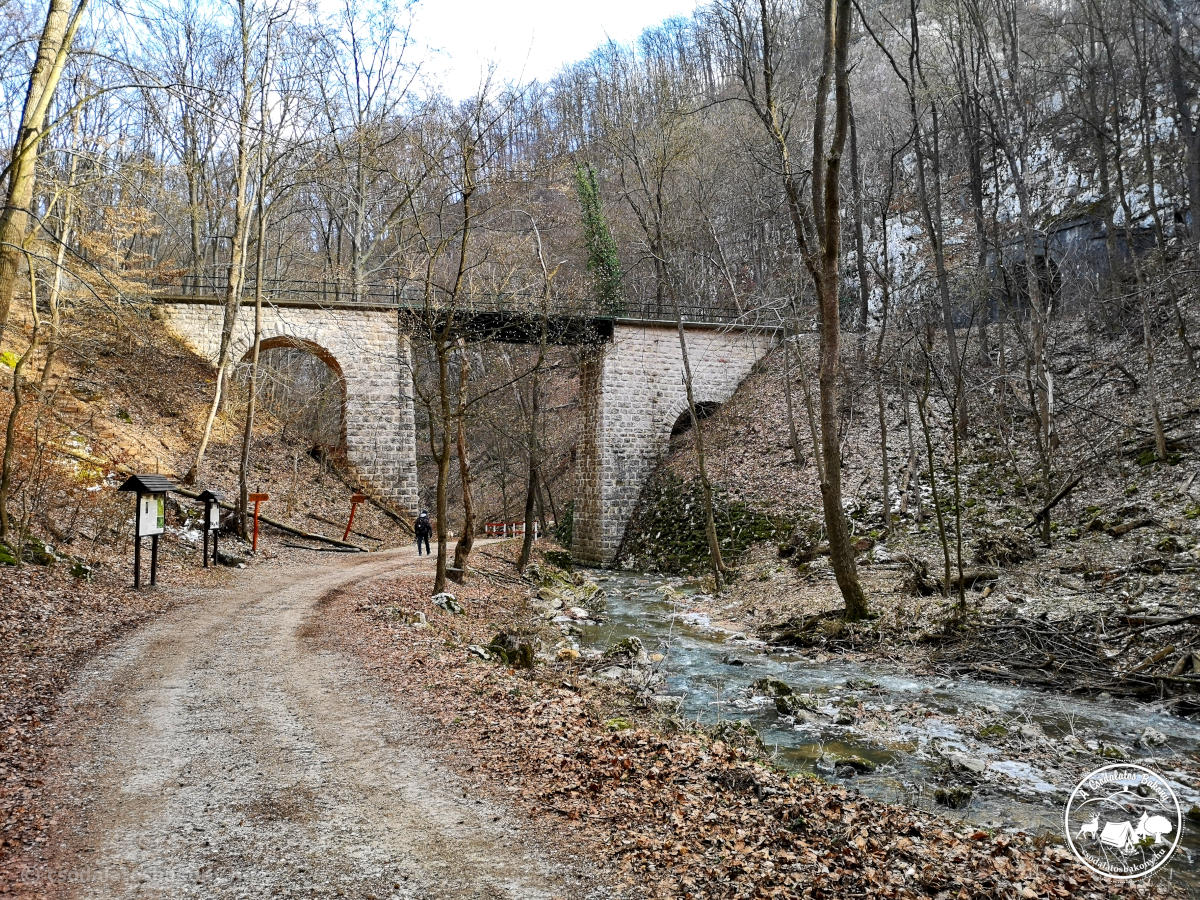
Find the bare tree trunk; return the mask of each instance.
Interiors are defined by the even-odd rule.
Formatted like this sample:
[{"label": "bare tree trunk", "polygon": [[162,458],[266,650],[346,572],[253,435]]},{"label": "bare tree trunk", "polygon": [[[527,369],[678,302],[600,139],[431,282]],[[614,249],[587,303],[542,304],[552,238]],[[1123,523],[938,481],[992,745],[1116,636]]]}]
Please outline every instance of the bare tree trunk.
[{"label": "bare tree trunk", "polygon": [[683,364],[685,389],[689,414],[691,419],[694,445],[697,459],[697,471],[700,482],[705,525],[706,540],[709,548],[710,565],[717,590],[721,587],[726,570],[716,529],[711,486],[708,478],[701,423],[697,414],[693,389],[693,379],[681,314],[673,282],[669,285],[671,297],[674,302],[678,338]]},{"label": "bare tree trunk", "polygon": [[262,194],[263,186],[260,180],[257,203],[258,227],[255,268],[256,273],[254,329],[247,403],[239,465],[238,530],[242,537],[246,537],[249,487],[249,467],[256,408],[262,324],[263,272],[265,257],[266,225]]},{"label": "bare tree trunk", "polygon": [[6,424],[3,453],[0,459],[0,545],[12,546],[9,506],[11,494],[13,462],[16,450],[16,429],[23,406],[24,392],[22,386],[24,368],[32,358],[39,344],[41,325],[38,309],[36,278],[32,256],[27,255],[31,311],[33,328],[29,344],[14,366],[11,381],[12,403]]},{"label": "bare tree trunk", "polygon": [[786,316],[783,329],[784,370],[783,377],[786,407],[788,419],[789,438],[793,455],[793,460],[796,466],[803,466],[804,460],[800,445],[794,410],[791,381],[790,337],[787,325],[788,318]]},{"label": "bare tree trunk", "polygon": [[30,74],[20,122],[9,163],[7,196],[0,212],[0,337],[3,336],[15,290],[28,230],[28,221],[35,188],[37,161],[49,108],[68,58],[71,47],[89,0],[78,0],[78,5],[71,9],[71,0],[50,0],[33,68]]},{"label": "bare tree trunk", "polygon": [[538,475],[538,458],[537,423],[539,408],[539,396],[540,390],[538,372],[536,368],[532,375],[527,451],[528,462],[524,511],[525,526],[520,554],[517,565],[518,572],[523,572],[531,557],[534,538],[531,523],[534,513],[536,486]]},{"label": "bare tree trunk", "polygon": [[[741,55],[740,79],[757,114],[773,144],[797,246],[814,283],[818,303],[820,331],[819,398],[822,468],[822,500],[832,568],[846,604],[846,619],[862,619],[869,611],[857,573],[848,525],[842,505],[841,457],[838,425],[840,238],[842,229],[840,179],[842,157],[848,137],[850,110],[848,64],[851,0],[824,0],[824,46],[812,121],[811,200],[808,206],[802,201],[799,180],[791,165],[789,143],[775,85],[778,47],[769,0],[759,0],[759,39],[752,38],[737,6],[728,27]],[[834,95],[833,131],[827,147],[828,107],[831,83]]]},{"label": "bare tree trunk", "polygon": [[456,450],[462,487],[463,525],[459,539],[456,544],[453,565],[460,577],[465,577],[467,563],[473,544],[475,528],[475,513],[471,482],[471,469],[466,432],[466,421],[469,375],[469,358],[465,341],[461,336],[458,340],[459,356],[459,383],[456,422]]},{"label": "bare tree trunk", "polygon": [[241,37],[241,94],[239,113],[234,214],[234,227],[224,300],[224,313],[213,400],[208,413],[194,462],[183,479],[185,484],[194,484],[201,468],[216,417],[219,411],[229,367],[233,333],[238,315],[245,273],[245,259],[249,213],[247,197],[251,157],[250,142],[250,113],[253,94],[250,75],[250,25],[245,0],[239,0],[239,22]]}]

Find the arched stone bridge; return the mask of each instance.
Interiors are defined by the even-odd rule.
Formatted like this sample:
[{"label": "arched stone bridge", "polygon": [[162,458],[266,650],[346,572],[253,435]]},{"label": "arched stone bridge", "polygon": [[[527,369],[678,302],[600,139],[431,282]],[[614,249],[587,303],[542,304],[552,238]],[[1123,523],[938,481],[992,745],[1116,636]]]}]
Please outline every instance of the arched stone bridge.
[{"label": "arched stone bridge", "polygon": [[[683,364],[676,324],[641,309],[632,315],[600,315],[594,310],[558,310],[549,318],[549,340],[559,344],[592,343],[582,367],[583,438],[576,457],[573,555],[583,563],[612,563],[644,482],[668,445],[671,429],[687,408]],[[375,297],[336,302],[300,295],[281,300],[278,292],[262,314],[262,347],[292,346],[315,354],[343,379],[344,389],[344,438],[347,463],[363,489],[408,511],[419,506],[413,397],[411,339],[417,324],[403,299]],[[741,327],[729,321],[702,321],[698,310],[683,314],[696,403],[724,403],[769,347],[775,335],[771,329]],[[152,298],[167,327],[198,354],[216,363],[224,310],[215,294],[174,292]],[[541,325],[531,326],[530,315],[477,307],[455,318],[461,328],[498,341],[526,343],[539,339]],[[253,338],[253,315],[247,298],[234,330],[232,359],[240,360],[250,352]]]}]

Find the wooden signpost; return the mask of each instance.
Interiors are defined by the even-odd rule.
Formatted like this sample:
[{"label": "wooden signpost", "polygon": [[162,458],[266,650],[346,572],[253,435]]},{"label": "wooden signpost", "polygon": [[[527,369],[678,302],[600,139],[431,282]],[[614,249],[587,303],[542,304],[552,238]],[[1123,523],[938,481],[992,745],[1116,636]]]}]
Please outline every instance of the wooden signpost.
[{"label": "wooden signpost", "polygon": [[266,493],[250,493],[247,500],[254,503],[253,535],[252,538],[252,552],[257,552],[257,541],[259,530],[259,506],[261,502],[265,502],[269,500],[269,495]]},{"label": "wooden signpost", "polygon": [[198,499],[204,502],[205,506],[202,526],[204,546],[203,566],[207,568],[210,560],[209,549],[209,533],[212,532],[212,549],[211,558],[214,565],[218,564],[218,536],[220,521],[220,509],[219,505],[220,495],[210,490],[205,490],[199,494]]},{"label": "wooden signpost", "polygon": [[358,504],[366,501],[368,498],[365,494],[359,493],[353,493],[351,500],[352,504],[350,513],[343,537],[343,542],[348,541],[355,515],[356,509]]},{"label": "wooden signpost", "polygon": [[134,539],[134,589],[140,589],[141,538],[145,536],[151,536],[150,585],[156,584],[159,537],[165,530],[165,499],[167,493],[177,488],[169,479],[157,474],[138,474],[132,476],[117,489],[121,491],[134,492],[137,498]]}]

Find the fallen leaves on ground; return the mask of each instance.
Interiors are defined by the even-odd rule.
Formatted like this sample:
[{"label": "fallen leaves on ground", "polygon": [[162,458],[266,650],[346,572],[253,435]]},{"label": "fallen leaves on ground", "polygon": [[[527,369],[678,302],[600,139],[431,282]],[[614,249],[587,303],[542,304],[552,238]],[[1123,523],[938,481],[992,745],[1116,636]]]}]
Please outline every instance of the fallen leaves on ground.
[{"label": "fallen leaves on ground", "polygon": [[[359,655],[368,669],[399,693],[403,703],[436,721],[441,744],[481,789],[507,797],[550,826],[567,852],[583,850],[619,866],[631,896],[758,898],[784,897],[983,898],[1158,896],[1169,894],[1167,886],[1108,882],[1074,862],[1064,847],[1026,835],[970,830],[922,812],[869,800],[837,786],[782,772],[748,756],[746,751],[676,723],[673,733],[616,688],[589,681],[578,663],[542,663],[532,671],[508,669],[473,657],[466,647],[486,643],[501,629],[520,630],[532,627],[522,585],[477,579],[455,592],[466,608],[465,615],[450,615],[429,602],[427,580],[413,576],[372,583],[343,593],[325,607],[323,639]],[[625,730],[612,730],[618,714],[640,724]],[[408,624],[421,612],[430,626]]]}]

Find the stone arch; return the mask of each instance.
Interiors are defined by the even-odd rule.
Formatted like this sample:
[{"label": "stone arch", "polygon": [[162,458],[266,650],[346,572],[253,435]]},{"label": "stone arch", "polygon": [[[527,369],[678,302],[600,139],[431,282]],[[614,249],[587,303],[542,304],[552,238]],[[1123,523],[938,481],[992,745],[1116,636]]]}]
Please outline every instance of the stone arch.
[{"label": "stone arch", "polygon": [[[353,476],[364,491],[410,512],[417,504],[416,448],[409,338],[400,331],[396,310],[368,307],[333,309],[280,303],[262,310],[262,346],[295,346],[314,354],[340,375],[343,384],[344,456]],[[219,352],[223,308],[218,301],[198,300],[157,304],[168,327],[195,352],[215,363]],[[232,357],[239,360],[252,348],[254,311],[243,308],[234,327]]]},{"label": "stone arch", "polygon": [[[299,350],[315,358],[325,365],[336,378],[338,385],[339,418],[337,446],[332,449],[339,451],[346,451],[346,422],[348,401],[346,377],[341,364],[335,355],[322,344],[287,334],[268,335],[260,338],[260,353],[281,348]],[[248,363],[253,352],[252,342],[237,357],[243,365]]]},{"label": "stone arch", "polygon": [[[670,427],[669,435],[672,440],[680,437],[690,431],[694,424],[690,410],[685,402]],[[715,413],[721,405],[721,401],[694,398],[697,420],[703,421]]]}]

